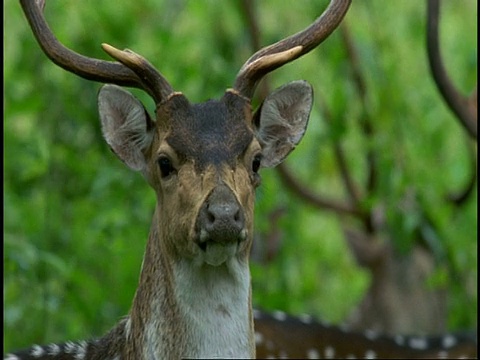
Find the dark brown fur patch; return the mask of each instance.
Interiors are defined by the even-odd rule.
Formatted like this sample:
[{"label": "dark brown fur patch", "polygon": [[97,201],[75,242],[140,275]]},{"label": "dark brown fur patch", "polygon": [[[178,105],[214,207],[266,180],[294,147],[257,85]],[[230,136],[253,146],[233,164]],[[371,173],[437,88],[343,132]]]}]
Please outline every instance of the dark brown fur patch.
[{"label": "dark brown fur patch", "polygon": [[250,103],[245,99],[229,91],[228,90],[220,100],[210,100],[200,104],[190,104],[183,95],[173,96],[161,111],[167,111],[166,118],[171,115],[167,126],[170,130],[166,140],[171,147],[182,157],[193,160],[198,171],[203,171],[210,163],[216,167],[224,162],[233,168],[238,157],[247,149],[253,138],[253,133],[250,127],[251,120]]}]

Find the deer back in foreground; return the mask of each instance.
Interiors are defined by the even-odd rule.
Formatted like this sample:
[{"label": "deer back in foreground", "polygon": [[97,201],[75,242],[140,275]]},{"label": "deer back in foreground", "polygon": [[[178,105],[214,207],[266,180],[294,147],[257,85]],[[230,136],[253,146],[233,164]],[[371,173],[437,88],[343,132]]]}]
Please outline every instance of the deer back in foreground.
[{"label": "deer back in foreground", "polygon": [[[157,201],[138,286],[130,313],[104,337],[93,341],[40,346],[8,355],[8,359],[157,359],[229,357],[248,358],[255,356],[250,277],[248,263],[253,234],[254,190],[260,184],[259,168],[274,166],[281,162],[302,138],[308,121],[312,103],[312,88],[305,81],[293,81],[270,94],[256,112],[252,111],[251,100],[257,84],[265,74],[305,54],[321,43],[338,25],[349,7],[350,0],[334,0],[323,14],[307,29],[255,53],[240,70],[232,89],[227,90],[221,99],[193,105],[182,93],[176,92],[162,75],[142,57],[128,50],[122,51],[104,43],[103,49],[118,62],[111,62],[88,58],[75,53],[61,45],[49,29],[42,12],[43,1],[19,0],[35,36],[43,50],[54,63],[86,79],[107,83],[99,92],[98,104],[104,138],[115,154],[131,169],[141,172],[156,194]],[[153,120],[139,101],[117,85],[136,87],[144,90],[154,99],[156,116]]]}]

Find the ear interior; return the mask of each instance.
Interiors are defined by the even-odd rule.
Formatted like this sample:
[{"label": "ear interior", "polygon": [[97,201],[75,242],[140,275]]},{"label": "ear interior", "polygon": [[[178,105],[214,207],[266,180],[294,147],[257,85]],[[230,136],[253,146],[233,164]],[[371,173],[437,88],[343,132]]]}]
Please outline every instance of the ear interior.
[{"label": "ear interior", "polygon": [[150,144],[152,139],[152,122],[140,101],[127,91],[115,85],[105,85],[101,89],[98,96],[98,103],[103,135],[106,141],[115,154],[133,170],[141,170],[145,168],[146,164],[144,152]]},{"label": "ear interior", "polygon": [[260,108],[255,115],[254,119],[257,137],[262,146],[262,167],[272,167],[278,165],[296,146],[302,138],[305,132],[312,106],[313,98],[313,88],[305,81],[295,81],[285,85],[271,93],[265,100]]}]

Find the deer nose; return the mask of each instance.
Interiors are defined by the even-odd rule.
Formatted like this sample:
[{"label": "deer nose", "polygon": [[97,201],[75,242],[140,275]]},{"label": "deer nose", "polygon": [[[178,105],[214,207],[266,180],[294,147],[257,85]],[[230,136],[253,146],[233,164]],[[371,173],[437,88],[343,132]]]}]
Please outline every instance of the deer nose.
[{"label": "deer nose", "polygon": [[205,225],[205,228],[208,232],[213,233],[217,232],[220,237],[222,233],[228,233],[232,232],[233,234],[239,231],[243,228],[243,217],[239,206],[235,203],[215,203],[213,204],[209,204],[206,209],[207,213]]},{"label": "deer nose", "polygon": [[234,194],[226,185],[219,185],[211,192],[201,207],[197,222],[197,229],[199,232],[199,246],[203,248],[208,241],[211,241],[224,244],[246,240],[245,220],[243,211]]}]

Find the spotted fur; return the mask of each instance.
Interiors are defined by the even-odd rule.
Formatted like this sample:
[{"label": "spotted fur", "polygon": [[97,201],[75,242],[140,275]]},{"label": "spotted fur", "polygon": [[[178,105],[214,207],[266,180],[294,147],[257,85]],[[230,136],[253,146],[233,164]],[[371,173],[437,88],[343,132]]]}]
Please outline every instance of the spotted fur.
[{"label": "spotted fur", "polygon": [[359,359],[404,358],[477,358],[477,345],[476,336],[470,333],[448,334],[441,336],[405,336],[399,335],[392,337],[385,336],[373,330],[367,330],[362,333],[351,332],[347,326],[333,326],[325,322],[315,321],[310,315],[302,315],[298,317],[292,317],[281,311],[275,311],[270,314],[257,310],[254,313],[256,349],[258,358],[277,358],[332,359],[336,358]]}]

